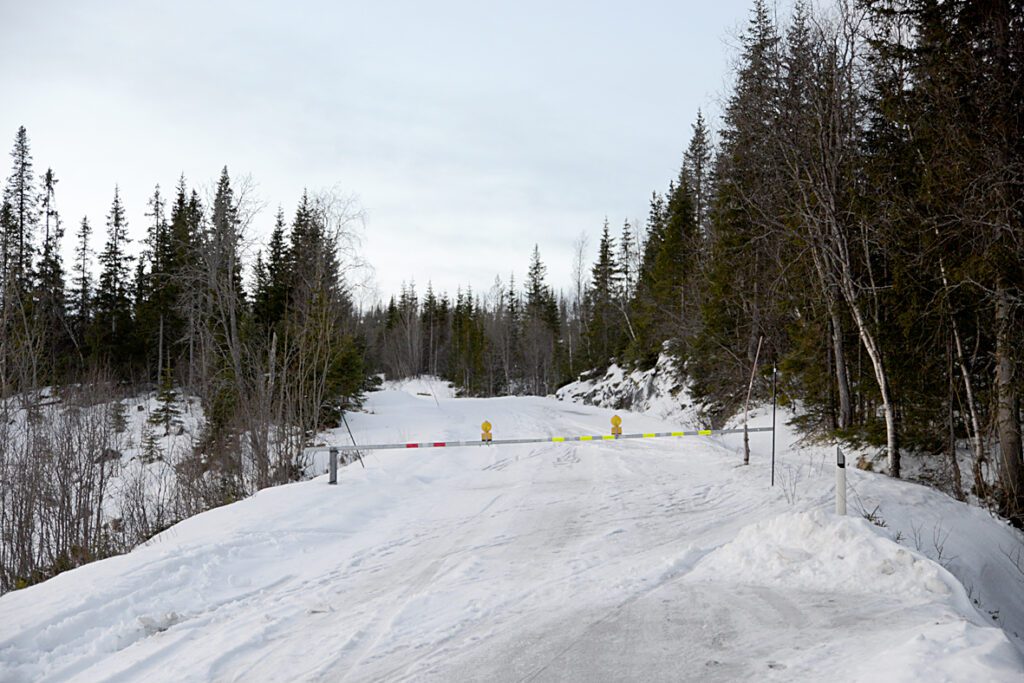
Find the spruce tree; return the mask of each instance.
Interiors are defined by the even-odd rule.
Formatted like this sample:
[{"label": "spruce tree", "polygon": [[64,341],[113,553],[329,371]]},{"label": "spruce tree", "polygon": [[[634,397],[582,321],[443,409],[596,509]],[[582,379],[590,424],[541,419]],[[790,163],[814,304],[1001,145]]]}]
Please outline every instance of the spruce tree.
[{"label": "spruce tree", "polygon": [[19,296],[27,295],[31,283],[35,234],[38,227],[39,211],[32,157],[26,129],[23,125],[18,129],[11,154],[12,162],[11,173],[4,188],[3,201],[9,208],[2,235],[2,271],[0,279]]},{"label": "spruce tree", "polygon": [[545,281],[547,269],[540,257],[539,246],[535,244],[527,277],[526,294],[526,314],[544,322],[554,335],[558,333],[558,317],[557,306],[553,292]]},{"label": "spruce tree", "polygon": [[779,37],[765,0],[755,0],[748,26],[741,38],[742,48],[734,87],[723,117],[719,149],[714,161],[715,195],[711,206],[709,252],[704,269],[704,285],[699,302],[700,321],[688,345],[688,370],[696,391],[705,395],[714,412],[729,410],[739,398],[739,387],[749,373],[762,333],[772,326],[765,322],[774,316],[769,284],[779,276],[774,271],[780,262],[776,252],[783,240],[770,237],[779,209],[779,194],[785,190],[777,182],[777,140],[780,84]]},{"label": "spruce tree", "polygon": [[253,297],[253,315],[259,326],[268,331],[275,328],[285,319],[290,295],[291,259],[286,233],[286,224],[283,210],[279,207],[275,220],[275,224],[267,249],[266,259],[262,259],[262,254],[258,256]]},{"label": "spruce tree", "polygon": [[173,378],[173,370],[168,366],[162,368],[157,399],[158,405],[156,410],[148,417],[148,422],[153,425],[163,425],[165,436],[169,434],[172,426],[176,424],[180,409],[177,405],[177,393],[174,389]]},{"label": "spruce tree", "polygon": [[[9,280],[10,242],[11,236],[14,232],[14,212],[12,206],[5,193],[0,200],[0,303],[3,307],[3,312],[6,313],[7,291],[10,284]],[[7,318],[4,314],[1,318]]]},{"label": "spruce tree", "polygon": [[611,357],[617,353],[619,344],[618,314],[614,309],[614,298],[619,288],[620,274],[614,256],[615,244],[606,218],[598,248],[597,259],[591,270],[591,286],[587,292],[586,305],[589,322],[587,333],[592,354],[591,363],[597,367],[605,367],[610,361]]},{"label": "spruce tree", "polygon": [[55,188],[57,180],[51,168],[45,172],[43,183],[44,188],[42,206],[44,234],[40,261],[37,268],[36,297],[36,314],[41,322],[48,359],[45,373],[52,382],[59,382],[68,368],[68,354],[71,350],[71,341],[66,313],[64,269],[61,254],[61,246],[64,230],[55,201]]},{"label": "spruce tree", "polygon": [[[286,257],[287,308],[286,317],[290,341],[295,345],[291,353],[304,370],[291,371],[293,376],[302,375],[304,384],[297,390],[311,401],[306,428],[313,429],[329,424],[336,424],[342,411],[357,403],[365,378],[360,339],[355,335],[351,298],[340,271],[338,246],[344,226],[338,223],[345,218],[338,215],[336,199],[328,195],[311,196],[304,192],[293,221]],[[413,294],[411,318],[416,318],[415,298]],[[418,336],[410,344],[418,350]],[[279,259],[272,254],[275,264]]]},{"label": "spruce tree", "polygon": [[89,245],[92,230],[89,224],[87,217],[83,217],[75,241],[75,259],[73,269],[72,286],[70,292],[69,305],[72,321],[72,329],[76,345],[82,358],[88,354],[86,335],[90,325],[92,296],[91,257],[92,251]]},{"label": "spruce tree", "polygon": [[158,439],[150,424],[144,424],[142,428],[141,441],[140,447],[141,451],[140,458],[143,464],[152,464],[163,459],[163,453]]},{"label": "spruce tree", "polygon": [[[181,324],[177,310],[180,284],[180,271],[171,226],[166,219],[164,199],[157,184],[149,201],[146,215],[150,220],[145,241],[145,249],[139,259],[137,275],[136,306],[136,331],[139,344],[147,370],[155,381],[159,381],[170,356],[170,345],[180,338]],[[178,202],[183,201],[183,191],[179,190]]]},{"label": "spruce tree", "polygon": [[[654,191],[650,200],[643,251],[632,306],[635,335],[626,350],[630,360],[646,367],[653,365],[657,358],[664,338],[660,338],[664,328],[663,312],[659,310],[658,294],[665,288],[657,286],[656,264],[666,239],[667,208],[664,197]],[[670,184],[670,191],[674,190],[674,184]]]},{"label": "spruce tree", "polygon": [[559,310],[553,291],[545,282],[546,268],[540,257],[539,247],[535,244],[526,283],[526,300],[522,318],[521,347],[521,357],[528,385],[534,394],[544,395],[552,391],[560,378],[559,335],[560,329]]},{"label": "spruce tree", "polygon": [[213,202],[211,206],[209,226],[205,247],[213,267],[214,287],[218,289],[214,296],[236,299],[239,304],[243,297],[241,264],[239,251],[240,227],[237,206],[227,167],[224,167],[219,178]]},{"label": "spruce tree", "polygon": [[92,350],[102,360],[125,370],[125,359],[130,359],[132,344],[132,306],[130,278],[132,258],[126,251],[129,240],[127,236],[128,225],[119,192],[119,188],[115,187],[114,199],[107,217],[107,240],[98,260],[101,270],[93,303]]},{"label": "spruce tree", "polygon": [[619,268],[620,278],[620,286],[616,295],[622,306],[634,297],[638,270],[637,246],[633,234],[633,228],[628,220],[625,220],[619,240],[619,248],[616,260]]},{"label": "spruce tree", "polygon": [[165,261],[166,275],[165,297],[172,304],[164,312],[164,337],[167,346],[164,363],[170,363],[175,370],[183,360],[188,372],[178,375],[185,378],[190,387],[193,368],[197,334],[201,316],[199,274],[202,260],[199,248],[201,243],[203,223],[203,209],[196,192],[188,193],[185,178],[181,176],[177,185],[174,200],[171,204],[168,228],[169,252]]},{"label": "spruce tree", "polygon": [[237,463],[227,458],[235,432],[234,419],[240,397],[240,386],[243,380],[241,329],[244,303],[239,252],[239,224],[233,190],[227,168],[221,171],[210,212],[210,220],[196,250],[201,256],[201,282],[199,293],[199,323],[208,335],[207,362],[215,368],[214,379],[204,390],[209,419],[204,444],[209,456],[222,463],[228,486],[241,485]]},{"label": "spruce tree", "polygon": [[713,195],[712,166],[713,153],[711,136],[702,112],[698,110],[697,118],[692,127],[691,139],[684,156],[684,166],[686,178],[690,182],[689,193],[694,204],[694,216],[698,232],[702,239],[706,239],[709,229],[710,203]]}]

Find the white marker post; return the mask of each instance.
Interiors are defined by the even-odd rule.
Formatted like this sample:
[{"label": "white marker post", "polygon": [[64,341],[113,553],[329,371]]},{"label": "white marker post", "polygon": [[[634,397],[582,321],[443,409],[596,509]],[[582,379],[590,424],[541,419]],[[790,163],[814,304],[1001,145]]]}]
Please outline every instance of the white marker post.
[{"label": "white marker post", "polygon": [[836,482],[836,514],[842,516],[847,515],[846,488],[846,469],[845,456],[837,445]]}]

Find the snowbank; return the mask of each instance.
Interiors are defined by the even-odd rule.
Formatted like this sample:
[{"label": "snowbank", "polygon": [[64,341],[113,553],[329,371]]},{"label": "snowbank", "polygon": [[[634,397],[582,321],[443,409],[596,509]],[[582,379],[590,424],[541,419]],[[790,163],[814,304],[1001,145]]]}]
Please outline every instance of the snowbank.
[{"label": "snowbank", "polygon": [[839,518],[819,511],[784,514],[746,527],[732,540],[714,551],[697,565],[691,575],[693,579],[728,580],[763,585],[775,585],[804,590],[833,591],[897,595],[903,598],[928,602],[951,600],[959,610],[972,611],[964,589],[950,573],[927,558],[895,543],[889,538],[872,532],[873,526],[865,520],[851,517]]},{"label": "snowbank", "polygon": [[[973,607],[963,587],[952,574],[926,556],[895,543],[880,528],[861,518],[839,517],[820,511],[786,513],[745,527],[734,538],[706,555],[685,578],[689,581],[765,586],[783,590],[785,594],[814,592],[829,595],[831,600],[841,601],[851,596],[863,605],[874,606],[878,620],[883,620],[887,604],[898,603],[901,610],[922,610],[932,615],[935,622],[905,626],[897,618],[881,624],[849,624],[874,647],[870,657],[837,674],[855,680],[917,681],[968,680],[985,671],[984,680],[1020,680],[1024,658],[1003,632],[995,628]],[[793,670],[811,670],[832,655],[815,643],[810,651],[786,662]],[[889,634],[884,638],[877,637],[880,631]]]}]

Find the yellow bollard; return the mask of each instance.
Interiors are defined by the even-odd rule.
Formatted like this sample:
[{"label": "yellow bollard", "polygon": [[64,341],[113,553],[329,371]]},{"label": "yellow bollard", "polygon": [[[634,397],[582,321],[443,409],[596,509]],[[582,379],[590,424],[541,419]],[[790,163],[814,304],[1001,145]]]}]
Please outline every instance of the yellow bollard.
[{"label": "yellow bollard", "polygon": [[488,421],[484,421],[481,425],[482,433],[481,440],[488,443],[492,441],[492,436],[491,431],[492,425]]},{"label": "yellow bollard", "polygon": [[622,435],[622,428],[621,426],[622,420],[617,414],[611,418],[612,429],[611,430],[611,434],[616,437]]}]

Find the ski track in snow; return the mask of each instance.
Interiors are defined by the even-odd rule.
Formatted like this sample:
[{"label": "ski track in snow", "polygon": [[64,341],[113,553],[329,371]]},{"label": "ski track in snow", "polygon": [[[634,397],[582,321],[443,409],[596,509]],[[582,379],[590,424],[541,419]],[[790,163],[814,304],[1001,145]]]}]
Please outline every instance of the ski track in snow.
[{"label": "ski track in snow", "polygon": [[[831,470],[809,464],[793,504],[766,483],[769,434],[753,434],[753,465],[737,468],[740,437],[550,444],[380,452],[367,456],[366,468],[346,467],[334,488],[324,478],[263,491],[250,499],[186,520],[125,556],[98,562],[0,598],[0,681],[579,680],[895,680],[1023,680],[1024,662],[1018,644],[979,611],[957,578],[913,548],[891,541],[891,530],[831,515]],[[456,399],[433,385],[429,397],[416,383],[372,395],[366,413],[349,417],[358,442],[468,438],[486,417],[498,438],[607,432],[611,411],[538,398]],[[865,505],[879,504],[891,525],[909,529],[933,519],[948,520],[949,567],[977,582],[971,589],[999,607],[1007,632],[1024,625],[1024,590],[991,548],[1021,541],[1011,529],[926,489],[851,470],[851,485]],[[789,445],[796,437],[781,431],[779,465],[804,466],[809,456]],[[650,416],[623,413],[627,430],[654,430],[674,426]],[[972,542],[990,546],[989,557],[971,565]]]}]

